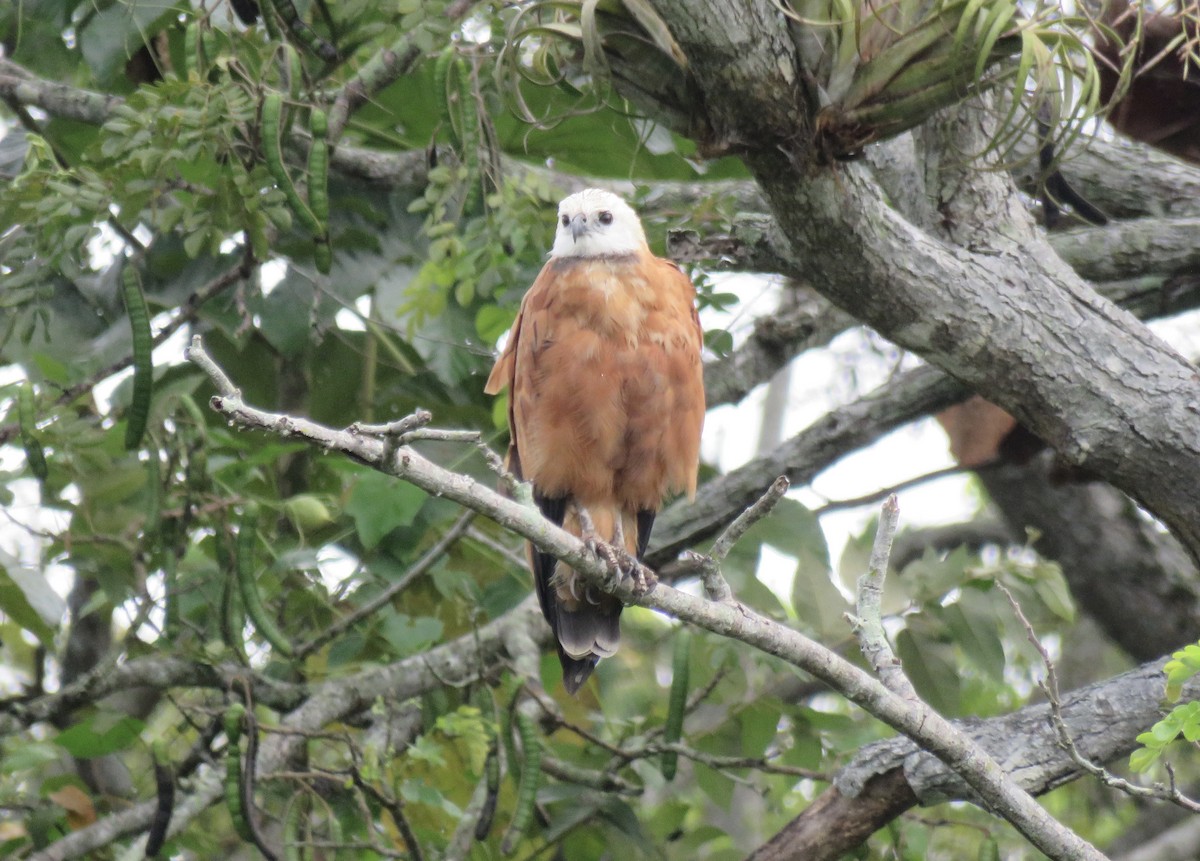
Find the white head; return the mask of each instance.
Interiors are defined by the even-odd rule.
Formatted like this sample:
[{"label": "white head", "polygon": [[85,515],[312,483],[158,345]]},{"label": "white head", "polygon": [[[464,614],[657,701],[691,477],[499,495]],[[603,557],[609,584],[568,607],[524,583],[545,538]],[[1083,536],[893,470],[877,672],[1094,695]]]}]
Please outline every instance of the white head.
[{"label": "white head", "polygon": [[636,213],[617,195],[601,189],[586,189],[564,199],[559,205],[556,237],[550,253],[551,257],[593,257],[626,255],[638,252],[646,248],[645,234]]}]

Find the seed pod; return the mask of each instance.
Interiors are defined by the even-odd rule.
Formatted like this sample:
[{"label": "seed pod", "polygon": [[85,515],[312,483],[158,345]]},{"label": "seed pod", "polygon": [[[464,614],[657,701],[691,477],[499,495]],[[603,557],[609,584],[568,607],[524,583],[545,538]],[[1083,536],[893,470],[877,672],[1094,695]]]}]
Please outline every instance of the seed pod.
[{"label": "seed pod", "polygon": [[243,841],[252,842],[253,836],[243,803],[242,784],[243,779],[240,741],[245,708],[241,703],[234,703],[225,711],[224,726],[228,742],[228,748],[226,752],[226,774],[224,784],[225,799],[236,832]]},{"label": "seed pod", "polygon": [[259,594],[254,574],[254,549],[257,538],[258,506],[248,502],[238,532],[236,572],[244,610],[250,618],[259,634],[281,655],[289,658],[293,653],[292,645],[267,611]]},{"label": "seed pod", "polygon": [[154,746],[153,754],[156,791],[156,807],[145,845],[145,856],[152,859],[158,855],[165,841],[174,807],[175,788],[174,777],[165,745],[158,741]]},{"label": "seed pod", "polygon": [[133,393],[127,416],[125,446],[127,450],[137,449],[140,444],[146,428],[153,394],[152,338],[148,310],[135,266],[127,261],[122,275],[123,295],[131,327],[133,348]]},{"label": "seed pod", "polygon": [[326,137],[328,128],[327,117],[323,110],[313,107],[310,113],[310,129],[312,139],[308,160],[308,204],[320,227],[314,237],[316,245],[314,254],[318,271],[325,275],[329,273],[332,261],[332,251],[329,239],[328,226],[329,211],[328,180],[329,153]]},{"label": "seed pod", "polygon": [[[673,674],[663,739],[666,744],[677,744],[681,737],[689,683],[690,630],[681,627],[676,634],[673,649]],[[661,760],[661,770],[665,779],[669,781],[674,779],[677,770],[678,754],[674,751],[664,751]]]},{"label": "seed pod", "polygon": [[[267,0],[292,35],[303,45],[327,63],[335,63],[338,59],[338,52],[332,44],[322,38],[305,22],[300,18],[297,9],[291,0]],[[264,20],[267,16],[266,9],[264,11]]]},{"label": "seed pod", "polygon": [[531,822],[541,775],[541,751],[533,719],[519,710],[514,717],[522,741],[523,755],[521,777],[518,789],[516,810],[502,841],[501,850],[506,855],[511,853]]},{"label": "seed pod", "polygon": [[278,186],[283,192],[291,208],[307,231],[315,235],[321,233],[321,224],[298,193],[284,165],[280,139],[280,124],[283,103],[282,94],[270,91],[264,98],[262,106],[261,128],[263,152],[268,170]]}]

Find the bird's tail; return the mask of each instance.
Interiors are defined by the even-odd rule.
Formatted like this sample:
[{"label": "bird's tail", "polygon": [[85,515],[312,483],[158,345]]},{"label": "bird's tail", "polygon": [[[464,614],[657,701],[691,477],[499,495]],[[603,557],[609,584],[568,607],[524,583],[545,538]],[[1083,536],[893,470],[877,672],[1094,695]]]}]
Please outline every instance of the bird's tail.
[{"label": "bird's tail", "polygon": [[[620,637],[619,618],[623,606],[618,599],[589,584],[572,569],[547,554],[534,553],[533,567],[543,610],[556,636],[560,661],[563,667],[564,687],[573,695],[590,676],[600,658],[612,656],[618,648]],[[646,546],[639,539],[639,517],[612,506],[588,506],[598,539],[613,541],[617,519],[621,516],[626,550],[633,556]],[[576,536],[582,533],[577,513],[572,506],[565,506],[562,527]]]}]

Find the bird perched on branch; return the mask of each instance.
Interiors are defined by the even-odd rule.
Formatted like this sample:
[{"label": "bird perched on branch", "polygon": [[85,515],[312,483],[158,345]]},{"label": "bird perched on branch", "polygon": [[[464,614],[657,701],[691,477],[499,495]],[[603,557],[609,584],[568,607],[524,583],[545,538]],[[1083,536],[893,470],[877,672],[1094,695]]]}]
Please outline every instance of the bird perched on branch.
[{"label": "bird perched on branch", "polygon": [[[692,283],[673,262],[652,255],[637,215],[620,197],[606,191],[590,189],[569,196],[559,205],[556,237],[547,263],[525,296],[507,342],[484,388],[491,395],[509,388],[509,471],[532,484],[535,499],[544,516],[582,539],[628,574],[637,574],[664,494],[683,491],[694,497],[705,405],[701,361],[702,337]],[[621,601],[591,585],[563,563],[530,546],[530,562],[542,610],[555,635],[567,691],[573,694],[587,680],[599,659],[611,656],[618,647]]]}]

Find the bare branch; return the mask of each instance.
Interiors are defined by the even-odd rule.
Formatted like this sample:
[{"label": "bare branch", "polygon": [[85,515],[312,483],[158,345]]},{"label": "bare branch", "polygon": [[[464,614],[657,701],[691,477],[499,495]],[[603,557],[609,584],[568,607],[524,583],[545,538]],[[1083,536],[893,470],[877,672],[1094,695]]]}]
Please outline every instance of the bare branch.
[{"label": "bare branch", "polygon": [[888,570],[892,542],[899,522],[899,508],[897,496],[891,495],[883,504],[867,571],[858,579],[856,616],[851,618],[861,651],[885,686],[906,700],[916,703],[920,700],[889,643],[882,624],[881,605],[885,578]]},{"label": "bare branch", "polygon": [[735,518],[713,544],[709,552],[710,558],[718,563],[722,562],[737,543],[753,525],[768,515],[788,491],[790,484],[786,476],[780,476],[774,481],[763,495],[751,506]]}]

